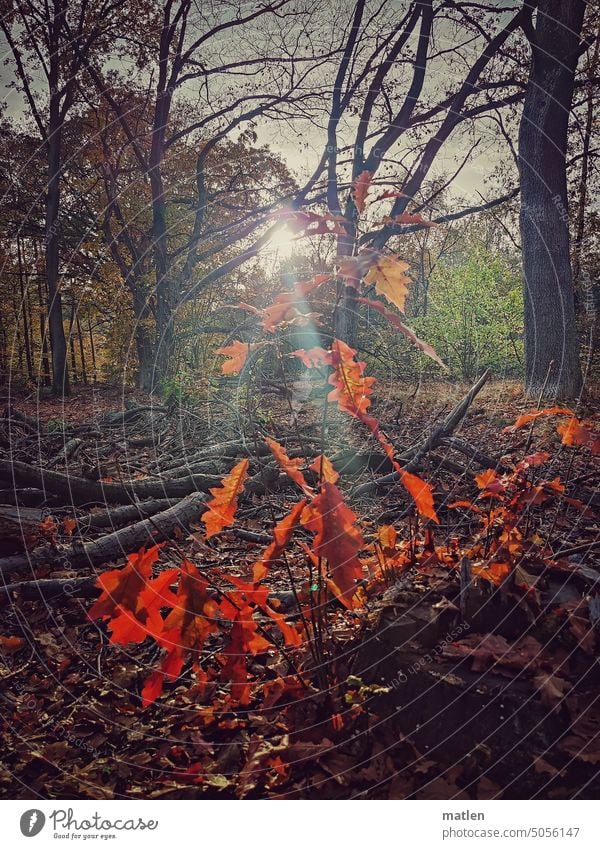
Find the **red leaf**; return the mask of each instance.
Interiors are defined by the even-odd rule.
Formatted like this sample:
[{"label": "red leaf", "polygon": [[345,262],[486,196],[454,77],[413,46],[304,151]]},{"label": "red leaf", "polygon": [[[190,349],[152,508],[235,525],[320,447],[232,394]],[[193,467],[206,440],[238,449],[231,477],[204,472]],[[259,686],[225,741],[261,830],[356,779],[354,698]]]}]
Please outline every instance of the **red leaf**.
[{"label": "red leaf", "polygon": [[24,643],[23,639],[15,636],[0,636],[0,648],[1,650],[10,654],[14,653],[20,650]]},{"label": "red leaf", "polygon": [[290,459],[286,453],[282,445],[270,437],[266,437],[265,441],[280,467],[303,491],[307,495],[313,494],[313,490],[307,483],[300,469],[304,462],[301,458]]},{"label": "red leaf", "polygon": [[293,532],[298,526],[302,512],[307,503],[306,498],[295,504],[289,514],[282,518],[275,526],[272,531],[273,541],[265,551],[260,560],[254,564],[253,571],[253,579],[256,584],[265,578],[273,562],[280,558],[291,539]]},{"label": "red leaf", "polygon": [[424,219],[420,214],[402,213],[393,217],[393,222],[397,224],[403,225],[420,224],[427,227],[432,227],[436,226],[434,222]]},{"label": "red leaf", "polygon": [[510,432],[520,428],[538,419],[539,418],[554,415],[566,415],[573,416],[573,412],[568,408],[554,406],[554,407],[533,411],[523,414],[517,418],[513,426],[509,426],[503,430]]},{"label": "red leaf", "polygon": [[307,368],[317,367],[321,365],[329,365],[331,362],[331,353],[320,347],[315,347],[308,350],[301,349],[291,352],[290,356],[295,356],[299,358]]},{"label": "red leaf", "polygon": [[338,481],[340,476],[333,466],[330,459],[324,455],[318,455],[313,461],[309,468],[318,476],[321,481],[326,481],[334,484]]},{"label": "red leaf", "polygon": [[439,520],[435,511],[433,494],[430,486],[418,476],[401,469],[400,474],[402,483],[413,498],[419,513],[435,522],[439,524]]},{"label": "red leaf", "polygon": [[224,375],[231,375],[238,374],[243,367],[250,352],[260,347],[262,343],[246,343],[236,340],[231,345],[217,349],[215,353],[223,355],[230,358],[222,364],[221,370]]},{"label": "red leaf", "polygon": [[351,194],[357,209],[361,214],[364,210],[366,201],[373,175],[369,171],[365,170],[352,182]]},{"label": "red leaf", "polygon": [[474,480],[477,486],[485,492],[490,493],[501,494],[506,491],[504,486],[493,469],[487,469],[487,470],[475,476]]},{"label": "red leaf", "polygon": [[231,472],[222,479],[220,487],[211,488],[210,493],[215,497],[206,505],[207,509],[201,518],[206,527],[206,537],[208,538],[220,532],[225,528],[233,524],[239,496],[248,477],[249,459],[245,458],[235,465]]},{"label": "red leaf", "polygon": [[91,619],[101,618],[110,620],[111,643],[125,644],[132,642],[141,642],[150,634],[155,636],[161,633],[163,624],[159,608],[166,605],[172,597],[171,592],[163,599],[167,586],[175,579],[175,570],[170,570],[151,582],[152,567],[159,557],[159,546],[154,546],[147,551],[141,550],[138,554],[128,556],[126,567],[108,571],[101,574],[95,584],[104,591],[87,613]]},{"label": "red leaf", "polygon": [[315,534],[313,550],[316,555],[326,559],[334,590],[340,601],[348,608],[352,607],[357,588],[356,582],[363,578],[363,570],[358,555],[364,547],[364,541],[360,532],[354,525],[357,518],[353,511],[347,506],[339,489],[333,484],[326,481],[322,483],[321,492],[305,509],[300,520],[306,529]]},{"label": "red leaf", "polygon": [[567,445],[577,445],[589,447],[594,456],[600,453],[600,435],[594,432],[592,428],[585,426],[586,425],[574,417],[557,425],[557,430],[561,438],[562,444]]}]

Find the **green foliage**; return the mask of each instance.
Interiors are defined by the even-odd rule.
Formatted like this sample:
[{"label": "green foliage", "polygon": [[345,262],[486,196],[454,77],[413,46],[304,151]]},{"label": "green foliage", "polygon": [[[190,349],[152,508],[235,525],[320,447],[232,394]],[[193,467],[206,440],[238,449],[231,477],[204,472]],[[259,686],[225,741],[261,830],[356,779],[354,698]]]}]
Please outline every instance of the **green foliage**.
[{"label": "green foliage", "polygon": [[431,344],[456,376],[469,381],[487,367],[492,368],[496,375],[520,373],[522,365],[523,302],[519,276],[509,263],[496,254],[478,248],[454,261],[443,261],[438,264],[429,282],[426,314],[413,320],[416,331]]}]

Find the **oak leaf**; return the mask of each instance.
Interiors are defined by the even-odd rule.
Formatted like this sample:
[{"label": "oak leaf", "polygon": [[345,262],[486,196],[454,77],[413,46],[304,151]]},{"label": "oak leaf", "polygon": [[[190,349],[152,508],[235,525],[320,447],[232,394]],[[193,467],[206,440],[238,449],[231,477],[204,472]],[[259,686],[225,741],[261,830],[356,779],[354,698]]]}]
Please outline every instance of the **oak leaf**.
[{"label": "oak leaf", "polygon": [[222,374],[227,375],[234,375],[239,373],[242,369],[250,352],[262,346],[261,343],[247,343],[236,340],[230,345],[216,349],[215,353],[225,356],[229,358],[221,367]]},{"label": "oak leaf", "polygon": [[405,303],[408,292],[408,286],[410,279],[405,273],[410,265],[395,255],[382,255],[375,262],[364,277],[365,283],[375,285],[376,291],[397,307],[401,312],[405,313]]},{"label": "oak leaf", "polygon": [[245,458],[234,466],[230,473],[223,478],[219,487],[214,487],[209,490],[214,497],[206,506],[202,519],[206,528],[206,539],[221,532],[225,528],[233,524],[239,496],[243,489],[248,476],[249,459]]}]

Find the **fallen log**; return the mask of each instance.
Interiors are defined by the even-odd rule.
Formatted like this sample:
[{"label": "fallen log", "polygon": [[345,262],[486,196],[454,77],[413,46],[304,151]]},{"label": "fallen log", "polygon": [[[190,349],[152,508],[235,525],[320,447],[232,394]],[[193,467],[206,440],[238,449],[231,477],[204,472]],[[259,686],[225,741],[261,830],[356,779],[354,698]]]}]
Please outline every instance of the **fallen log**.
[{"label": "fallen log", "polygon": [[[429,436],[421,442],[406,456],[398,458],[405,471],[413,472],[418,469],[423,458],[446,439],[451,436],[463,419],[471,403],[490,377],[492,372],[488,369],[453,408],[439,426],[435,428]],[[389,486],[400,479],[399,472],[394,472],[377,479],[366,482],[354,488],[350,494],[352,498],[358,498],[372,493],[381,487]]]},{"label": "fallen log", "polygon": [[49,470],[16,461],[0,460],[0,478],[10,481],[19,486],[32,487],[60,495],[67,499],[70,504],[114,503],[121,504],[151,498],[181,498],[193,492],[206,492],[211,487],[219,485],[221,477],[212,475],[193,475],[175,480],[134,480],[121,483],[94,481]]},{"label": "fallen log", "polygon": [[201,493],[195,493],[183,499],[174,506],[148,519],[143,520],[86,544],[75,544],[69,549],[45,549],[32,552],[28,555],[18,555],[0,559],[0,574],[7,574],[17,571],[32,570],[43,565],[55,564],[63,569],[78,568],[85,565],[94,566],[108,563],[138,550],[145,545],[165,540],[173,536],[177,528],[187,531],[192,523],[198,521],[202,513],[206,496]]},{"label": "fallen log", "polygon": [[77,520],[78,531],[81,533],[88,530],[109,527],[121,527],[141,519],[153,516],[174,506],[178,503],[178,499],[154,499],[154,500],[128,505],[94,513],[81,517]]}]

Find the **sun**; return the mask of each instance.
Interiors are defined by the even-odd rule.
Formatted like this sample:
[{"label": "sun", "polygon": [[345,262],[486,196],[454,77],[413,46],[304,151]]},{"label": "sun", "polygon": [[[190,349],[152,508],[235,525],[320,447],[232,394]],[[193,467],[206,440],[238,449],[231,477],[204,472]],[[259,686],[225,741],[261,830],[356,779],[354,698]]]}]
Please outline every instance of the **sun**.
[{"label": "sun", "polygon": [[296,243],[294,235],[288,228],[287,226],[284,226],[277,231],[269,243],[269,249],[280,258],[284,259],[290,257],[294,252],[296,248]]}]

